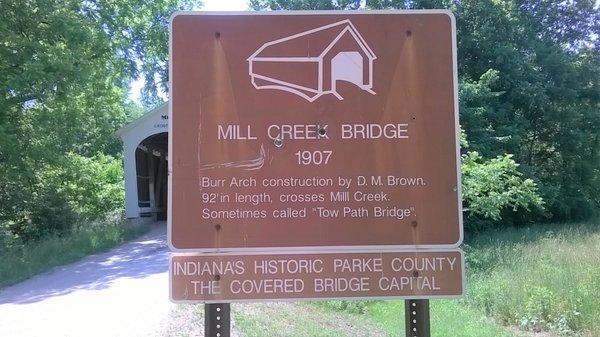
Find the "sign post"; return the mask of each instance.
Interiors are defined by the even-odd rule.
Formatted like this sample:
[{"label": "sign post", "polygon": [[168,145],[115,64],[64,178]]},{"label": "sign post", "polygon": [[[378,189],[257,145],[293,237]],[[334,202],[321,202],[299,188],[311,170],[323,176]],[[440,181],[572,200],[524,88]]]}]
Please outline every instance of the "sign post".
[{"label": "sign post", "polygon": [[405,300],[405,337],[430,337],[430,319],[429,300],[425,299],[413,299],[409,300]]},{"label": "sign post", "polygon": [[[216,303],[239,301],[374,298],[405,298],[418,315],[407,321],[419,336],[428,336],[428,299],[462,296],[464,283],[464,258],[459,248],[463,238],[461,197],[455,21],[451,12],[440,10],[418,11],[381,11],[247,12],[239,13],[181,12],[172,17],[170,28],[170,72],[168,244],[175,254],[170,263],[170,288],[172,301]],[[214,307],[207,304],[207,323],[215,323]]]},{"label": "sign post", "polygon": [[205,316],[204,318],[205,332],[204,337],[230,337],[230,303],[213,303],[211,304],[205,304],[204,309]]}]

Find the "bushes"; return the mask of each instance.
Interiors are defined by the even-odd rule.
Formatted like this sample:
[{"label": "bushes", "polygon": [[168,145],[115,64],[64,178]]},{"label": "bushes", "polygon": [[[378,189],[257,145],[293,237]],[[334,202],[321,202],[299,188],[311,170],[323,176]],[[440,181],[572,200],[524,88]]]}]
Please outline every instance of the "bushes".
[{"label": "bushes", "polygon": [[[15,172],[14,179],[22,179],[14,185],[22,184],[24,188],[16,195],[7,195],[5,203],[0,204],[0,254],[0,287],[17,282],[61,264],[69,263],[92,253],[110,248],[140,233],[144,228],[122,226],[122,207],[124,198],[122,165],[119,159],[103,154],[87,157],[68,152],[65,156],[56,158],[51,162],[43,162],[30,171]],[[3,175],[2,180],[9,178]]]},{"label": "bushes", "polygon": [[[461,156],[462,188],[463,203],[466,219],[465,225],[467,229],[478,230],[495,224],[499,224],[501,219],[510,218],[511,214],[507,214],[507,210],[514,212],[534,208],[538,210],[542,209],[543,201],[538,194],[537,186],[533,180],[523,178],[518,169],[518,165],[510,154],[499,155],[486,161],[477,151],[469,151]],[[469,149],[465,134],[461,132],[461,145],[463,149]]]},{"label": "bushes", "polygon": [[61,235],[68,232],[79,222],[92,220],[104,217],[109,213],[122,208],[124,197],[123,182],[123,174],[120,161],[108,155],[98,154],[90,158],[68,152],[64,157],[55,158],[54,162],[47,162],[40,165],[37,169],[13,176],[14,179],[22,179],[19,183],[24,186],[18,198],[8,194],[0,207],[0,219],[4,224],[0,230],[4,238],[12,236],[12,240],[21,240],[25,242],[37,240],[50,235]]},{"label": "bushes", "polygon": [[59,167],[53,167],[43,172],[41,181],[44,189],[54,188],[72,211],[79,215],[87,217],[95,217],[106,214],[122,207],[124,199],[123,178],[123,173],[120,160],[104,154],[98,154],[91,158],[69,153]]},{"label": "bushes", "polygon": [[498,156],[485,162],[478,152],[469,152],[462,156],[462,170],[463,200],[466,206],[467,218],[467,227],[471,229],[477,229],[485,226],[485,220],[497,221],[501,220],[503,210],[510,209],[516,211],[533,207],[541,207],[544,203],[537,193],[537,185],[530,179],[524,179],[521,173],[517,170],[518,164],[513,160],[511,155]]}]

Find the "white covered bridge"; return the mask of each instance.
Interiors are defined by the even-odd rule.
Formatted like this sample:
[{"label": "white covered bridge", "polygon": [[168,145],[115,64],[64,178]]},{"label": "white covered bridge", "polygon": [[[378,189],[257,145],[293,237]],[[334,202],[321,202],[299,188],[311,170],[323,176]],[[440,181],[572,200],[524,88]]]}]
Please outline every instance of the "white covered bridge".
[{"label": "white covered bridge", "polygon": [[167,204],[168,138],[168,103],[165,103],[148,112],[136,120],[126,125],[117,131],[117,135],[123,140],[124,179],[125,183],[125,210],[127,218],[150,218],[154,220],[166,220]]}]

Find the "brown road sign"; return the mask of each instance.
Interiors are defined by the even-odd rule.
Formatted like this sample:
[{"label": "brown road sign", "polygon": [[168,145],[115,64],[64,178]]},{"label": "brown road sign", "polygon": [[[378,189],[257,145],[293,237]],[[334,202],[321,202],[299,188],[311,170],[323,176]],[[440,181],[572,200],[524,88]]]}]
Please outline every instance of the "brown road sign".
[{"label": "brown road sign", "polygon": [[359,298],[432,298],[461,296],[463,292],[463,275],[464,265],[462,252],[458,250],[446,251],[370,253],[342,253],[274,255],[177,255],[172,257],[170,265],[171,297],[173,301],[192,301],[223,302],[255,300]]},{"label": "brown road sign", "polygon": [[457,85],[454,17],[447,11],[375,12],[345,12],[181,13],[174,16],[171,25],[171,99],[169,164],[170,168],[169,241],[173,249],[212,252],[264,251],[270,249],[308,252],[328,250],[388,250],[458,246],[462,240],[462,230],[457,125]]}]

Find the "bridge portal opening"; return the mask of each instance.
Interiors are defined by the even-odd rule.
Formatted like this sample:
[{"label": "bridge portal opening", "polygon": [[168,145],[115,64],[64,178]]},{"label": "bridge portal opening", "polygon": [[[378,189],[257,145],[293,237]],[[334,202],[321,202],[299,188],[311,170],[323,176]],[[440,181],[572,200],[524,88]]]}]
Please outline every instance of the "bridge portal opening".
[{"label": "bridge portal opening", "polygon": [[136,172],[137,180],[138,204],[140,211],[140,217],[152,217],[156,220],[166,220],[167,214],[167,197],[168,189],[167,185],[168,159],[168,132],[163,132],[145,138],[137,147],[135,151]]}]

